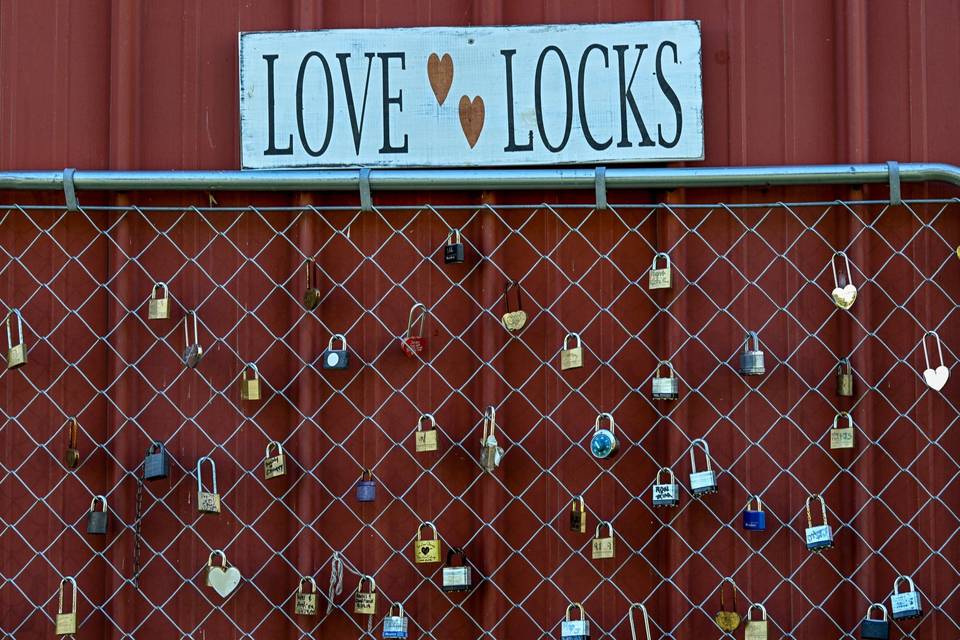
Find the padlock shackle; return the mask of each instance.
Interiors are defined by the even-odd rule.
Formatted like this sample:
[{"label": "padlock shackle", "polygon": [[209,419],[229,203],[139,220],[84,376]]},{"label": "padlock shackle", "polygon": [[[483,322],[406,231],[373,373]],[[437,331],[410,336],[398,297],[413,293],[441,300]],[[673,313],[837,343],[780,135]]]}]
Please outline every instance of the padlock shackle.
[{"label": "padlock shackle", "polygon": [[876,608],[880,609],[882,618],[880,619],[885,622],[888,621],[888,613],[886,608],[884,604],[880,603],[873,603],[867,607],[866,618],[868,620],[874,620],[871,616],[872,611]]},{"label": "padlock shackle", "polygon": [[852,279],[849,259],[847,255],[844,251],[836,251],[831,258],[831,266],[835,287],[840,288],[841,287],[836,268],[836,256],[842,256],[845,264],[846,274],[846,284],[852,284]]},{"label": "padlock shackle", "polygon": [[312,257],[307,257],[304,262],[304,266],[306,274],[306,289],[310,289],[315,288],[314,279],[314,269],[315,259]]},{"label": "padlock shackle", "polygon": [[418,527],[416,537],[416,541],[418,542],[422,541],[421,532],[423,527],[427,527],[431,529],[433,533],[433,540],[439,540],[438,532],[435,524],[431,521],[423,521]]},{"label": "padlock shackle", "polygon": [[[655,484],[676,484],[675,474],[670,467],[663,467],[658,470],[656,475],[656,479]],[[669,483],[661,483],[661,476],[665,471],[669,477]]]},{"label": "padlock shackle", "polygon": [[581,338],[579,334],[575,332],[571,332],[566,334],[563,341],[563,350],[570,350],[568,343],[571,338],[575,340],[575,349],[582,346]]},{"label": "padlock shackle", "polygon": [[928,336],[933,336],[937,348],[940,364],[939,366],[943,366],[944,362],[941,342],[938,333],[934,331],[927,331],[923,336],[921,342],[923,350],[926,369],[932,369],[930,363],[926,341]]},{"label": "padlock shackle", "polygon": [[256,364],[251,362],[252,363],[246,363],[241,373],[243,380],[246,380],[246,374],[248,369],[252,372],[253,376],[252,380],[259,380],[259,373],[258,368]]},{"label": "padlock shackle", "polygon": [[11,315],[15,317],[17,321],[18,344],[16,345],[24,344],[23,333],[23,324],[21,312],[16,308],[11,308],[5,319],[6,330],[8,349],[11,349],[15,346],[12,342],[10,318]]},{"label": "padlock shackle", "polygon": [[164,450],[164,444],[160,441],[152,441],[147,450],[145,455],[151,455],[157,453],[162,453]]},{"label": "padlock shackle", "polygon": [[651,640],[649,617],[646,607],[640,603],[632,603],[628,609],[628,613],[631,635],[631,640],[637,640],[636,632],[633,614],[633,609],[638,609],[641,611],[645,633],[645,640]]},{"label": "padlock shackle", "polygon": [[151,290],[151,299],[157,299],[156,292],[158,288],[162,291],[162,295],[159,299],[164,299],[168,297],[168,288],[166,282],[158,281],[153,286]]},{"label": "padlock shackle", "polygon": [[311,593],[317,593],[317,586],[315,581],[312,576],[302,576],[299,582],[298,587],[298,592],[303,594],[303,583],[308,582],[312,588]]},{"label": "padlock shackle", "polygon": [[216,468],[214,460],[209,456],[203,456],[198,459],[196,468],[198,488],[198,492],[203,492],[202,465],[204,461],[208,462],[211,469],[211,487],[214,494],[218,493],[217,488]]},{"label": "padlock shackle", "polygon": [[105,495],[94,495],[91,501],[90,507],[90,511],[95,511],[95,506],[98,500],[102,502],[102,512],[107,512],[107,501]]},{"label": "padlock shackle", "polygon": [[671,261],[668,253],[663,252],[659,252],[654,254],[651,266],[651,270],[657,269],[657,259],[661,257],[664,258],[666,266],[665,268],[670,269],[671,267]]},{"label": "padlock shackle", "polygon": [[601,428],[601,424],[602,420],[606,419],[609,424],[609,429],[608,429],[611,433],[615,433],[615,422],[613,417],[611,413],[605,412],[601,412],[597,417],[595,423],[595,428],[594,433],[600,432]]},{"label": "padlock shackle", "polygon": [[838,419],[845,417],[847,421],[847,428],[853,428],[853,424],[852,417],[849,412],[843,411],[839,411],[835,416],[833,421],[833,425],[832,429],[838,429],[837,425]]},{"label": "padlock shackle", "polygon": [[482,439],[481,443],[486,444],[487,437],[494,437],[495,435],[496,426],[495,415],[496,411],[495,407],[491,405],[485,409],[482,424]]},{"label": "padlock shackle", "polygon": [[724,577],[719,588],[720,594],[720,607],[723,612],[725,604],[723,585],[727,582],[731,583],[732,599],[732,606],[734,611],[736,610],[737,594],[737,587],[735,582],[732,577]]},{"label": "padlock shackle", "polygon": [[277,451],[276,455],[283,455],[283,451],[281,443],[278,441],[272,440],[267,443],[265,450],[265,458],[276,457],[271,455],[271,448],[275,446]]},{"label": "padlock shackle", "polygon": [[214,556],[219,556],[221,560],[221,568],[228,568],[228,561],[226,555],[224,551],[219,549],[215,549],[210,552],[208,559],[208,567],[213,567],[213,560]]},{"label": "padlock shackle", "polygon": [[824,498],[819,494],[810,494],[805,501],[805,508],[808,524],[808,528],[813,527],[813,520],[810,506],[811,500],[819,501],[821,507],[822,517],[822,525],[826,527],[827,521],[827,512]]},{"label": "padlock shackle", "polygon": [[335,340],[340,339],[342,346],[342,350],[347,350],[347,343],[346,339],[344,335],[338,333],[331,336],[328,342],[328,350],[334,350],[334,347],[333,347]]},{"label": "padlock shackle", "polygon": [[760,621],[767,621],[767,613],[765,608],[762,604],[754,603],[749,606],[747,612],[746,618],[747,622],[752,621],[752,612],[755,608],[759,610],[761,616]]},{"label": "padlock shackle", "polygon": [[[193,344],[195,344],[199,347],[197,314],[195,310],[188,310],[184,320],[185,347],[189,347]],[[188,325],[191,317],[193,322],[193,333],[194,339],[193,343],[190,342]]]},{"label": "padlock shackle", "polygon": [[459,557],[461,562],[461,566],[467,566],[467,563],[465,553],[463,549],[459,547],[450,547],[447,552],[445,566],[452,567],[451,561],[455,557]]},{"label": "padlock shackle", "polygon": [[753,495],[748,498],[746,508],[749,512],[751,509],[751,505],[755,500],[757,507],[755,511],[759,512],[763,511],[761,499],[759,495]]},{"label": "padlock shackle", "polygon": [[[747,353],[751,351],[755,351],[760,351],[759,339],[757,331],[747,331],[745,335],[743,353]],[[753,348],[752,350],[749,348],[751,339],[752,339],[753,343]]]},{"label": "padlock shackle", "polygon": [[68,439],[68,448],[77,449],[78,447],[78,440],[79,426],[77,418],[74,416],[67,419],[63,425],[67,427]]},{"label": "padlock shackle", "polygon": [[461,234],[459,228],[451,228],[447,235],[446,244],[457,244],[461,243]]},{"label": "padlock shackle", "polygon": [[600,538],[600,531],[604,524],[607,528],[608,537],[611,538],[615,537],[613,525],[610,521],[602,521],[597,524],[595,535],[595,538]]},{"label": "padlock shackle", "polygon": [[371,469],[367,468],[363,468],[361,472],[360,481],[368,480],[366,481],[373,481],[374,477]]},{"label": "padlock shackle", "polygon": [[[405,617],[404,612],[403,605],[398,602],[392,604],[389,608],[388,613],[388,617],[401,617],[401,618]],[[394,607],[397,607],[399,612],[396,616],[394,614]]]},{"label": "padlock shackle", "polygon": [[663,379],[660,375],[660,371],[663,366],[665,366],[668,368],[669,374],[665,379],[670,379],[675,377],[675,372],[671,362],[668,360],[661,360],[656,367],[654,377],[658,379]]},{"label": "padlock shackle", "polygon": [[376,592],[376,583],[374,577],[371,575],[364,574],[360,576],[358,583],[357,592],[361,594],[362,590],[363,584],[365,580],[369,582],[370,588],[366,593],[371,593],[371,594]]},{"label": "padlock shackle", "polygon": [[[852,366],[849,358],[843,357],[838,359],[837,374],[843,373],[848,374],[852,374]],[[843,371],[844,367],[847,368],[845,372]]]},{"label": "padlock shackle", "polygon": [[568,605],[565,611],[565,621],[571,621],[571,610],[575,609],[579,610],[580,616],[579,620],[586,620],[585,612],[584,608],[582,604],[578,602],[573,602]]},{"label": "padlock shackle", "polygon": [[899,590],[899,586],[902,581],[907,581],[908,589],[905,593],[913,592],[917,590],[911,577],[905,575],[901,575],[896,577],[894,583],[894,595],[897,595],[901,593]]},{"label": "padlock shackle", "polygon": [[[58,614],[68,613],[66,614],[77,613],[77,585],[75,579],[69,575],[61,579],[58,589]],[[64,586],[68,584],[71,586],[72,594],[72,610],[65,612],[63,610],[63,598]]]},{"label": "padlock shackle", "polygon": [[702,437],[691,441],[689,452],[692,472],[697,473],[697,469],[695,457],[695,449],[699,447],[703,450],[706,461],[706,466],[705,471],[713,471],[708,443]]},{"label": "padlock shackle", "polygon": [[585,513],[585,501],[582,495],[577,495],[572,497],[571,504],[573,511],[577,512],[577,507],[579,504],[579,513]]},{"label": "padlock shackle", "polygon": [[[422,303],[417,302],[411,307],[408,318],[406,337],[422,337],[425,318],[427,310],[426,306]],[[413,335],[415,325],[417,328],[417,336]]]},{"label": "padlock shackle", "polygon": [[436,429],[436,421],[433,415],[429,413],[425,413],[420,416],[418,420],[416,429],[418,432],[422,431],[422,424],[425,419],[429,422],[432,429]]},{"label": "padlock shackle", "polygon": [[511,289],[516,288],[517,292],[516,296],[517,300],[517,311],[522,310],[522,288],[519,281],[508,280],[505,285],[504,292],[505,306],[507,313],[511,312],[509,293]]}]

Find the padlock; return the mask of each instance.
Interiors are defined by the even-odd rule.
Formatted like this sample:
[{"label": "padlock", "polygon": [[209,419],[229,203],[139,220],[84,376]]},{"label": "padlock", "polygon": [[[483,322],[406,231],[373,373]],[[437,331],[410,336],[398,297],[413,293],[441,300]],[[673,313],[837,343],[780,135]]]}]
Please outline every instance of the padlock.
[{"label": "padlock", "polygon": [[[590,636],[590,626],[589,621],[586,616],[585,611],[581,603],[570,603],[566,609],[564,619],[561,623],[561,638],[565,640],[589,640]],[[579,619],[572,619],[570,611],[574,609],[579,610]]]},{"label": "padlock", "polygon": [[[659,289],[671,288],[672,284],[672,280],[671,263],[669,255],[661,252],[654,255],[649,274],[648,288],[652,290]],[[664,258],[666,267],[661,268],[657,267],[657,258]]]},{"label": "padlock", "polygon": [[448,233],[444,250],[444,264],[464,263],[464,246],[461,240],[460,230],[455,228]]},{"label": "padlock", "polygon": [[405,615],[402,604],[396,603],[390,606],[387,616],[383,619],[383,639],[404,639],[408,637],[408,621]]},{"label": "padlock", "polygon": [[[715,622],[722,631],[729,633],[735,630],[740,626],[741,620],[741,616],[736,612],[737,604],[737,586],[732,578],[727,577],[723,579],[719,588],[720,594],[720,609],[714,617]],[[726,610],[724,595],[724,585],[727,581],[731,584],[732,596],[732,610]]]},{"label": "padlock", "polygon": [[[860,632],[862,640],[889,640],[890,630],[890,624],[886,607],[880,603],[874,603],[868,607],[866,615],[861,624]],[[879,609],[881,613],[881,619],[872,618],[871,614],[874,609]]]},{"label": "padlock", "polygon": [[[309,576],[304,576],[300,579],[295,597],[294,613],[298,615],[307,615],[311,616],[316,615],[318,599],[317,592],[317,586],[313,577]],[[311,588],[310,592],[304,592],[303,588],[304,582],[308,582]]]},{"label": "padlock", "polygon": [[[438,450],[438,432],[436,426],[436,420],[432,414],[422,414],[418,421],[415,434],[415,450],[420,453],[434,451]],[[430,429],[422,429],[423,421],[429,421]]]},{"label": "padlock", "polygon": [[[198,459],[196,467],[197,483],[197,508],[199,512],[217,514],[221,513],[221,501],[220,496],[217,490],[217,482],[215,462],[210,456],[203,456]],[[202,476],[202,466],[204,462],[208,462],[211,469],[211,492],[205,491]]]},{"label": "padlock", "polygon": [[[27,349],[25,343],[24,336],[22,315],[18,309],[11,309],[5,319],[6,330],[8,346],[7,361],[7,369],[15,369],[27,363]],[[13,343],[10,319],[11,315],[15,317],[17,322],[17,331],[18,335],[16,344]]]},{"label": "padlock", "polygon": [[[269,441],[265,448],[264,471],[264,478],[269,479],[285,475],[286,471],[285,455],[280,441]],[[276,450],[272,455],[272,449]]]},{"label": "padlock", "polygon": [[[949,377],[950,371],[945,365],[942,350],[942,346],[938,334],[933,331],[927,331],[922,338],[921,342],[924,354],[925,368],[923,375],[925,383],[934,390],[939,391],[944,387]],[[928,335],[933,337],[937,348],[940,364],[935,368],[931,367],[926,341]]]},{"label": "padlock", "polygon": [[[522,308],[522,289],[519,282],[515,281],[508,281],[504,290],[504,298],[505,312],[502,318],[502,323],[505,328],[512,332],[519,331],[525,326],[527,319],[527,314]],[[512,288],[516,288],[517,307],[516,310],[511,310],[509,293]]]},{"label": "padlock", "polygon": [[[654,507],[676,507],[679,503],[679,485],[676,483],[675,476],[671,468],[663,467],[657,473],[656,480],[652,487],[652,503]],[[668,481],[664,483],[660,480],[663,473],[668,474]]]},{"label": "padlock", "polygon": [[371,502],[375,501],[376,495],[376,482],[373,477],[372,470],[364,468],[361,474],[361,477],[357,483],[355,492],[357,502]]},{"label": "padlock", "polygon": [[[328,343],[328,348],[322,353],[322,368],[330,370],[333,369],[347,369],[349,362],[349,354],[346,339],[343,334],[333,334]],[[338,349],[334,349],[334,342],[339,340],[342,348]]]},{"label": "padlock", "polygon": [[[741,375],[752,376],[763,375],[765,372],[764,353],[760,348],[758,334],[753,331],[748,331],[743,346],[743,350],[740,354],[740,365],[739,370]],[[752,340],[752,349],[750,349],[750,344]]]},{"label": "padlock", "polygon": [[[203,354],[203,350],[199,343],[198,336],[198,326],[197,315],[195,311],[188,311],[184,319],[185,348],[182,355],[182,359],[186,366],[191,368],[196,367],[202,358]],[[193,329],[193,343],[190,342],[189,331],[189,325],[192,319]]]},{"label": "padlock", "polygon": [[639,609],[642,614],[643,627],[645,632],[644,639],[642,640],[653,640],[650,631],[650,623],[648,613],[644,605],[640,603],[632,603],[628,610],[628,617],[630,625],[631,635],[631,640],[638,640],[634,621],[633,612],[634,609]]},{"label": "padlock", "polygon": [[[442,570],[442,590],[446,592],[454,592],[469,591],[472,587],[472,570],[466,559],[464,551],[460,548],[450,548],[447,553],[445,565]],[[460,559],[460,565],[454,566],[452,561],[455,557]]]},{"label": "padlock", "polygon": [[423,351],[425,344],[425,339],[423,336],[423,332],[427,310],[425,305],[421,303],[416,303],[411,308],[408,317],[408,323],[406,333],[401,339],[401,349],[404,354],[409,357],[413,357]]},{"label": "padlock", "polygon": [[[413,544],[414,548],[414,558],[416,563],[431,563],[440,562],[440,541],[437,530],[434,524],[428,521],[421,524],[417,530],[416,538]],[[423,539],[420,534],[425,526],[432,531],[433,539]]]},{"label": "padlock", "polygon": [[[808,525],[805,531],[805,537],[807,549],[814,552],[819,552],[824,549],[832,547],[833,543],[833,534],[832,527],[827,524],[827,512],[824,499],[818,494],[812,494],[806,499],[805,508],[807,517]],[[811,501],[819,501],[821,508],[823,524],[814,526],[810,505]]]},{"label": "padlock", "polygon": [[169,458],[162,442],[154,440],[148,448],[145,456],[143,476],[144,480],[154,480],[167,478],[169,473]]},{"label": "padlock", "polygon": [[[744,640],[768,640],[768,625],[766,608],[763,605],[754,603],[748,609],[745,623]],[[760,611],[760,617],[757,621],[752,618],[752,612],[755,608]]]},{"label": "padlock", "polygon": [[[831,293],[832,299],[839,308],[847,310],[851,308],[855,301],[857,296],[857,290],[852,281],[849,258],[844,251],[837,251],[831,258],[831,268],[835,286]],[[837,256],[842,257],[846,268],[845,277],[843,271],[838,275],[836,268],[836,260]]]},{"label": "padlock", "polygon": [[[696,497],[716,492],[718,489],[716,475],[712,468],[712,463],[707,442],[703,439],[696,439],[691,442],[689,454],[691,465],[691,472],[689,477],[691,494]],[[697,471],[695,456],[695,449],[699,446],[703,450],[706,461],[706,469],[703,471]]]},{"label": "padlock", "polygon": [[307,258],[304,263],[304,267],[306,272],[306,281],[305,290],[303,296],[303,305],[308,310],[312,310],[316,308],[320,302],[321,294],[315,283],[315,262],[313,258]]},{"label": "padlock", "polygon": [[[618,452],[619,444],[615,432],[615,423],[612,414],[604,412],[599,414],[596,418],[594,432],[590,444],[590,452],[597,458],[604,459],[612,457]],[[606,420],[607,427],[601,429],[601,423]]]},{"label": "padlock", "polygon": [[[615,557],[615,541],[612,523],[605,521],[600,521],[597,526],[594,539],[592,540],[591,551],[592,559],[609,559]],[[607,535],[602,538],[600,532],[602,527],[607,526]]]},{"label": "padlock", "polygon": [[[257,366],[253,363],[248,363],[243,369],[241,373],[240,390],[240,397],[244,400],[255,401],[260,400],[260,380]],[[251,372],[251,378],[247,379],[247,372],[248,368]]]},{"label": "padlock", "polygon": [[572,499],[570,517],[570,530],[579,533],[586,533],[587,515],[585,507],[585,502],[583,496],[576,496]]},{"label": "padlock", "polygon": [[851,364],[848,358],[841,358],[838,362],[836,373],[837,377],[836,386],[837,395],[843,397],[852,397],[854,393],[854,378]]},{"label": "padlock", "polygon": [[[106,535],[108,516],[106,497],[102,495],[95,495],[91,501],[90,510],[87,515],[87,533],[97,535]],[[96,510],[96,504],[98,500],[102,503],[102,510]]]},{"label": "padlock", "polygon": [[[365,615],[376,615],[376,610],[377,597],[376,590],[376,584],[374,578],[368,575],[362,575],[359,580],[357,589],[354,599],[354,613]],[[363,585],[364,581],[369,581],[369,591],[363,591]]]},{"label": "padlock", "polygon": [[[747,503],[746,508],[743,514],[743,528],[747,530],[762,531],[766,531],[766,515],[763,509],[761,500],[759,496],[755,495],[750,498]],[[751,509],[751,504],[756,501],[756,509]]]},{"label": "padlock", "polygon": [[[678,398],[678,379],[675,377],[672,365],[669,361],[661,361],[658,365],[652,380],[652,396],[654,400],[674,400]],[[660,377],[660,371],[663,366],[667,367],[669,374],[667,377]]]},{"label": "padlock", "polygon": [[492,472],[498,467],[502,460],[504,453],[504,449],[500,447],[495,436],[496,425],[495,416],[495,407],[489,406],[484,413],[482,425],[481,451],[479,458],[480,464],[484,471]]},{"label": "padlock", "polygon": [[[239,585],[242,579],[241,573],[237,567],[231,566],[228,562],[225,552],[219,549],[214,549],[208,556],[208,561],[206,567],[206,586],[210,587],[215,591],[223,598],[228,597]],[[214,556],[219,556],[221,560],[220,566],[214,566],[213,561]]]},{"label": "padlock", "polygon": [[[840,412],[834,418],[833,425],[830,431],[830,449],[850,449],[854,448],[855,433],[851,415],[846,412]],[[838,427],[838,419],[845,418],[847,422],[847,427]]]},{"label": "padlock", "polygon": [[70,417],[65,424],[67,428],[68,441],[64,456],[64,462],[66,467],[70,469],[74,469],[79,465],[80,455],[78,448],[79,425],[76,417]]},{"label": "padlock", "polygon": [[[151,295],[148,304],[148,319],[151,320],[169,319],[170,315],[170,304],[168,288],[165,282],[158,282],[151,288]],[[161,295],[157,297],[157,289],[160,289]]]},{"label": "padlock", "polygon": [[[922,603],[920,594],[916,589],[912,578],[908,576],[902,575],[895,578],[890,610],[893,620],[902,620],[916,618],[922,616]],[[899,589],[901,582],[906,582],[908,591],[900,592]]]},{"label": "padlock", "polygon": [[[59,586],[58,605],[58,611],[55,624],[55,634],[59,636],[76,634],[77,630],[77,585],[74,577],[65,577],[61,579]],[[72,588],[72,609],[64,613],[64,588],[68,583]]]},{"label": "padlock", "polygon": [[[561,371],[583,367],[583,350],[580,336],[576,333],[568,333],[565,337],[563,343],[563,347],[560,353]],[[571,339],[574,341],[574,346],[570,348],[569,343]]]}]

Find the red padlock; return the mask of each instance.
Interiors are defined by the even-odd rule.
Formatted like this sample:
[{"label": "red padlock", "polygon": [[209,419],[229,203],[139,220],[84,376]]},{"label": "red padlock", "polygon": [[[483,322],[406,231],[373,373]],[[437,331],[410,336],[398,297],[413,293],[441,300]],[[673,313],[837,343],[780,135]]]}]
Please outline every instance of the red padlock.
[{"label": "red padlock", "polygon": [[409,357],[413,357],[424,350],[425,340],[423,336],[423,330],[426,313],[426,308],[424,304],[420,303],[415,303],[411,309],[409,314],[407,330],[405,335],[401,340],[401,348],[404,354]]}]

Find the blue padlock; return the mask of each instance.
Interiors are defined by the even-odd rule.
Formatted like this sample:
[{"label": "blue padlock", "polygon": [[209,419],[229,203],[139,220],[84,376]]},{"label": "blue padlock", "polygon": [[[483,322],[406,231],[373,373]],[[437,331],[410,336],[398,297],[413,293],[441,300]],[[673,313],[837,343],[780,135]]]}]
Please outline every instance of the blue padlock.
[{"label": "blue padlock", "polygon": [[[746,506],[746,509],[743,514],[743,526],[745,530],[766,531],[766,515],[762,508],[762,504],[759,496],[751,496]],[[756,500],[756,510],[751,509],[751,505]]]},{"label": "blue padlock", "polygon": [[368,469],[364,469],[358,482],[356,488],[356,499],[360,502],[374,502],[376,495],[376,484],[373,478],[372,471]]}]

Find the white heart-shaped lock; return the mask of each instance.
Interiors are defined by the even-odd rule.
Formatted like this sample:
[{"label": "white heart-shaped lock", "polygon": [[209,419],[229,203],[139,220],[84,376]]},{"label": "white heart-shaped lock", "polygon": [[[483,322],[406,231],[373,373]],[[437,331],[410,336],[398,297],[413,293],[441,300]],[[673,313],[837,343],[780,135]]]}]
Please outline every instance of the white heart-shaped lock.
[{"label": "white heart-shaped lock", "polygon": [[857,290],[855,286],[851,284],[848,284],[842,288],[837,287],[832,292],[832,297],[836,305],[843,309],[847,309],[851,308],[855,301],[857,296]]},{"label": "white heart-shaped lock", "polygon": [[208,586],[212,587],[221,597],[225,598],[231,594],[240,583],[241,577],[240,571],[235,567],[232,566],[226,569],[219,567],[212,567],[208,568],[207,581]]},{"label": "white heart-shaped lock", "polygon": [[949,377],[949,369],[944,365],[940,365],[935,370],[928,368],[923,373],[924,378],[927,385],[934,390],[939,391],[944,387]]}]

